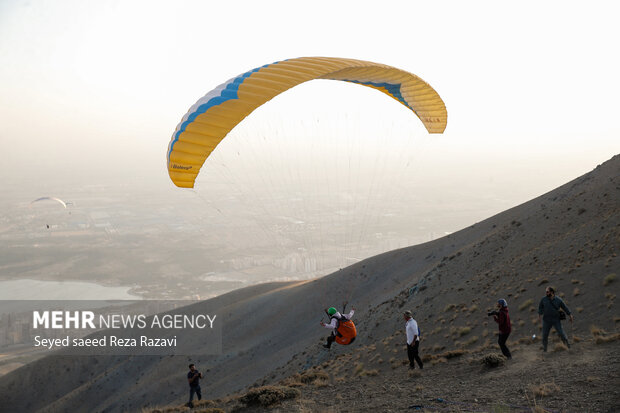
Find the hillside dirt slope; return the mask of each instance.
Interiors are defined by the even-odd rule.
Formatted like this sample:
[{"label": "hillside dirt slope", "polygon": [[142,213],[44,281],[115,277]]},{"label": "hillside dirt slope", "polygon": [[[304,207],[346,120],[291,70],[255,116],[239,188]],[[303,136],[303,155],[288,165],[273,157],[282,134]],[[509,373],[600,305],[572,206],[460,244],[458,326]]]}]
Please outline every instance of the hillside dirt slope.
[{"label": "hillside dirt slope", "polygon": [[[537,358],[535,345],[526,346],[532,335],[540,332],[535,309],[547,285],[554,285],[576,316],[570,336],[578,341],[567,358],[576,363],[585,360],[586,349],[601,353],[599,363],[618,351],[613,339],[620,316],[614,301],[620,290],[618,254],[620,243],[620,155],[589,173],[549,193],[441,239],[373,257],[325,277],[308,282],[259,285],[220,296],[192,308],[218,308],[218,317],[223,321],[223,355],[201,356],[204,344],[195,336],[195,357],[46,357],[0,378],[0,409],[7,411],[135,411],[147,406],[182,403],[187,395],[185,375],[188,361],[194,362],[206,375],[202,392],[214,398],[246,391],[247,387],[276,384],[329,362],[332,369],[342,363],[340,370],[327,372],[338,386],[359,375],[355,369],[366,371],[359,382],[364,394],[386,394],[398,399],[396,388],[384,389],[379,384],[391,371],[399,372],[404,359],[402,310],[411,309],[423,332],[424,341],[422,353],[436,358],[441,365],[445,352],[465,352],[465,356],[484,355],[494,347],[496,326],[486,313],[500,297],[508,300],[514,330],[509,341],[515,349],[515,359],[505,369],[519,369],[518,353]],[[357,308],[355,319],[360,335],[350,347],[335,347],[328,354],[319,344],[326,331],[318,325],[324,307],[337,306],[346,299]],[[449,380],[452,369],[444,369],[434,396],[452,400],[446,395],[473,391],[479,378],[464,356],[450,358],[445,365],[455,365],[456,380]],[[601,411],[617,400],[617,376],[593,371],[591,385],[600,383],[611,403],[592,406],[592,411]],[[434,384],[426,383],[406,390],[431,395]],[[319,393],[309,399],[320,404],[319,398],[329,396],[329,387],[316,386]],[[612,341],[600,347],[589,342],[597,338]],[[345,400],[366,400],[360,397],[340,395]],[[509,392],[506,388],[489,385],[497,392]],[[487,373],[490,382],[502,373]],[[432,379],[433,367],[425,371]]]},{"label": "hillside dirt slope", "polygon": [[[269,386],[252,389],[249,392],[261,390],[272,397],[250,404],[243,402],[244,394],[221,399],[197,402],[193,410],[181,405],[157,408],[150,412],[199,411],[250,412],[355,412],[369,411],[386,412],[416,411],[481,412],[620,412],[620,335],[606,335],[608,343],[594,337],[572,344],[570,351],[557,342],[546,355],[539,348],[540,344],[534,341],[512,346],[513,360],[507,360],[495,349],[479,349],[456,355],[448,352],[425,355],[425,369],[409,370],[402,342],[394,356],[396,363],[389,363],[382,359],[390,355],[392,351],[364,351],[351,357],[336,357],[323,364]],[[294,398],[284,400],[281,389],[297,392]],[[493,367],[484,362],[485,357],[500,363]]]}]

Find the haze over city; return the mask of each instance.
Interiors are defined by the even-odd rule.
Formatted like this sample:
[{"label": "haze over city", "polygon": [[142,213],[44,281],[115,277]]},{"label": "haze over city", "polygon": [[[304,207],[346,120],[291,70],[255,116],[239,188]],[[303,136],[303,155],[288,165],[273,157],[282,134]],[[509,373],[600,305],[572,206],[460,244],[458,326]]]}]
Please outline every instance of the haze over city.
[{"label": "haze over city", "polygon": [[[377,253],[441,237],[543,193],[586,172],[619,151],[615,97],[620,91],[618,58],[612,51],[618,30],[605,5],[596,3],[586,10],[572,2],[521,3],[518,8],[483,1],[472,6],[459,3],[394,2],[392,6],[408,19],[399,24],[367,12],[370,3],[341,4],[305,9],[302,15],[282,2],[238,5],[197,2],[15,2],[0,4],[0,52],[5,63],[0,68],[0,139],[6,152],[2,165],[0,239],[2,247],[1,279],[74,280],[126,287],[143,296],[205,297],[257,281],[317,277]],[[349,57],[385,63],[415,73],[434,87],[446,103],[449,123],[444,135],[428,135],[417,118],[396,102],[366,87],[325,80],[308,82],[292,89],[259,108],[230,133],[205,164],[193,191],[173,187],[166,173],[165,152],[176,123],[196,100],[223,81],[253,68],[282,59],[312,55]],[[29,204],[41,196],[58,197],[70,203],[64,211],[51,204]]]}]

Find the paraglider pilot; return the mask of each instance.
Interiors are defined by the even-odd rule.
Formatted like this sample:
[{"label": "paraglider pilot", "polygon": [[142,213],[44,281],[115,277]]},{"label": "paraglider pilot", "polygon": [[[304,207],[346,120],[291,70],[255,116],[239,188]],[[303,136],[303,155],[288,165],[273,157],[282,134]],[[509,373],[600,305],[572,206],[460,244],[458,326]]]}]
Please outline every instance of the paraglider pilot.
[{"label": "paraglider pilot", "polygon": [[[354,324],[351,320],[355,311],[354,307],[347,315],[343,315],[333,307],[325,310],[330,319],[329,323],[320,322],[321,326],[332,330],[331,335],[327,338],[327,342],[322,346],[325,348],[330,349],[333,342],[335,341],[340,344],[345,345],[351,344],[355,340],[356,334],[356,329]],[[343,312],[346,307],[346,302],[343,306]]]}]

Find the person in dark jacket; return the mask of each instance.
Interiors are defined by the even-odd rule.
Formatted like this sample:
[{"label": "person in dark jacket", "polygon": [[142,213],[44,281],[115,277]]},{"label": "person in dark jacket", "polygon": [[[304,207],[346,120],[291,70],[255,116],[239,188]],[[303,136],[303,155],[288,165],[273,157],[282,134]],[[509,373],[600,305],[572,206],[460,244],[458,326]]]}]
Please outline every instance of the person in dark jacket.
[{"label": "person in dark jacket", "polygon": [[189,402],[185,405],[191,408],[193,407],[193,399],[195,393],[200,401],[201,397],[200,379],[203,378],[202,374],[196,369],[194,363],[188,365],[190,370],[188,373],[187,377],[190,389],[189,398]]},{"label": "person in dark jacket", "polygon": [[560,308],[570,317],[570,322],[573,323],[573,316],[563,300],[555,296],[555,291],[553,287],[546,287],[546,296],[541,299],[538,310],[539,320],[542,320],[542,335],[543,351],[546,352],[548,343],[548,336],[552,326],[555,328],[564,344],[570,349],[570,345],[568,339],[562,327],[560,315]]},{"label": "person in dark jacket", "polygon": [[498,343],[503,354],[503,355],[509,359],[512,359],[511,354],[507,346],[506,347],[506,342],[511,332],[511,323],[508,312],[508,307],[506,299],[499,299],[497,303],[497,310],[494,314],[494,319],[498,324],[499,328],[499,332]]}]

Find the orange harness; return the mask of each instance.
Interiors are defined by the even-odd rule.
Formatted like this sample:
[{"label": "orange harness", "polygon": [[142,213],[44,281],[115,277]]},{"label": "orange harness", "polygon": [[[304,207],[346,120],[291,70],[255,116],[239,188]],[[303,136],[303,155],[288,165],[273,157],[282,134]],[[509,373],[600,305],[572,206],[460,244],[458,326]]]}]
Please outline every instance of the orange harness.
[{"label": "orange harness", "polygon": [[354,323],[350,320],[342,319],[344,320],[339,320],[339,323],[335,340],[338,344],[347,345],[351,343],[356,336],[357,332]]}]

